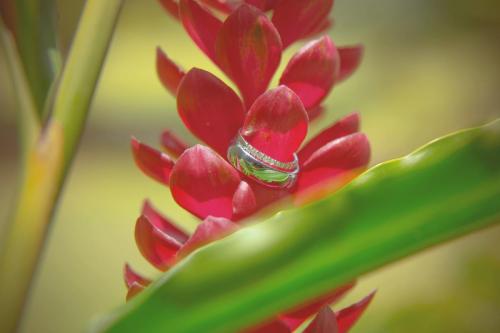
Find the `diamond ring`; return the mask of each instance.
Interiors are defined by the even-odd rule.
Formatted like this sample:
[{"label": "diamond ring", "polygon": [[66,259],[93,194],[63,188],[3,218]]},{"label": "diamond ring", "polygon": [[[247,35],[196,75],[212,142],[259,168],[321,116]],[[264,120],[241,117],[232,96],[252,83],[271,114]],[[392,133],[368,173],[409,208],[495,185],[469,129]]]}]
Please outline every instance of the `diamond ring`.
[{"label": "diamond ring", "polygon": [[298,156],[293,154],[294,160],[290,162],[283,162],[275,159],[258,150],[249,143],[238,133],[232,145],[228,148],[227,157],[231,164],[238,170],[249,177],[259,182],[268,186],[282,188],[291,188],[295,184],[299,170]]}]

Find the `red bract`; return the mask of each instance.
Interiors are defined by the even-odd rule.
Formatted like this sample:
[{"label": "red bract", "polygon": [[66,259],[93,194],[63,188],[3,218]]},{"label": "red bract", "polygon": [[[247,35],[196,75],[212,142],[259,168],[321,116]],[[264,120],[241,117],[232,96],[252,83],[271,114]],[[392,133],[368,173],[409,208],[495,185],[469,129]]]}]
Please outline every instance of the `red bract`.
[{"label": "red bract", "polygon": [[[334,0],[178,0],[160,0],[163,7],[181,22],[194,42],[233,82],[239,90],[239,94],[214,75],[197,67],[185,72],[162,51],[157,49],[157,73],[162,84],[177,100],[177,109],[182,122],[204,145],[188,146],[169,129],[162,134],[160,142],[169,155],[132,138],[132,149],[136,163],[144,173],[170,188],[175,202],[202,220],[195,232],[190,236],[146,202],[136,224],[136,241],[143,256],[159,270],[166,271],[195,249],[233,233],[241,227],[239,221],[281,198],[292,195],[297,204],[324,196],[344,185],[366,168],[370,157],[370,147],[367,137],[359,131],[359,114],[353,113],[334,123],[304,144],[310,121],[318,116],[324,108],[321,104],[335,85],[350,76],[361,63],[362,46],[336,47],[330,37],[324,36],[307,44],[291,58],[280,78],[278,88],[267,89],[280,63],[283,49],[296,41],[318,34],[331,24],[328,16]],[[373,295],[339,312],[332,312],[329,307],[354,285],[350,284],[299,307],[291,309],[272,320],[244,332],[292,332],[314,314],[318,314],[305,332],[346,332],[363,312]],[[272,187],[237,170],[228,160],[226,152],[238,135],[257,151],[279,162],[290,163],[297,157],[299,166],[298,178],[293,187]],[[127,265],[124,272],[129,298],[143,289],[151,282],[135,272]]]}]

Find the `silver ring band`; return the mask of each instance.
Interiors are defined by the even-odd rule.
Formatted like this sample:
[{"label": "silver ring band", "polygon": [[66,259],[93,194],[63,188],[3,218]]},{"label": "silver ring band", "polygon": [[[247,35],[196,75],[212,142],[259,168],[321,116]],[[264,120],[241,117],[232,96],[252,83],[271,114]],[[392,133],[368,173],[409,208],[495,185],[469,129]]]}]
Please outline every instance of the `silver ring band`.
[{"label": "silver ring band", "polygon": [[276,160],[255,148],[250,144],[238,133],[232,144],[228,149],[227,153],[227,157],[231,164],[238,170],[249,177],[259,182],[268,186],[280,188],[290,188],[295,184],[299,171],[299,164],[297,155],[295,153],[293,162],[283,162]]}]

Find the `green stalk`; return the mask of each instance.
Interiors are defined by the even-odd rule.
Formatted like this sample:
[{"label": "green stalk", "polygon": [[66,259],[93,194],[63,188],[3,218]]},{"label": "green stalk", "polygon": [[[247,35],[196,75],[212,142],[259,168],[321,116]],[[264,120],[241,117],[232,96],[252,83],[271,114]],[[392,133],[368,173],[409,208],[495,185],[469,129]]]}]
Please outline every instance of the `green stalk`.
[{"label": "green stalk", "polygon": [[11,34],[6,29],[0,17],[0,38],[5,54],[5,58],[8,64],[9,73],[12,79],[16,96],[18,111],[20,149],[22,154],[21,162],[24,166],[25,155],[28,150],[33,146],[40,131],[40,125],[35,105],[31,93],[30,87],[13,38]]},{"label": "green stalk", "polygon": [[38,114],[41,119],[44,109],[44,105],[52,83],[59,72],[61,63],[58,39],[56,32],[56,8],[54,0],[15,0],[13,5],[14,9],[13,26],[20,57],[23,63],[32,96]]},{"label": "green stalk", "polygon": [[[28,146],[25,162],[25,171],[18,191],[18,195],[11,221],[11,227],[6,236],[0,259],[0,332],[13,332],[18,329],[22,312],[27,299],[33,275],[39,259],[50,223],[67,171],[74,156],[81,135],[92,98],[122,4],[122,0],[88,0],[86,4],[67,60],[56,89],[51,114],[46,126],[35,139],[33,145]],[[36,132],[29,130],[31,134]],[[18,79],[15,75],[14,81]]]}]

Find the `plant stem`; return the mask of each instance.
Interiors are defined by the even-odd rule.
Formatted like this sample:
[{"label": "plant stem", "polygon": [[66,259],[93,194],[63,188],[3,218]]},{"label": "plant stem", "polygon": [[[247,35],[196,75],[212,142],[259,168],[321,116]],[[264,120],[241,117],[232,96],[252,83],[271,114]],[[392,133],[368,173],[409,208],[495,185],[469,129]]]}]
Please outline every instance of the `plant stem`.
[{"label": "plant stem", "polygon": [[15,35],[20,57],[23,63],[34,103],[39,117],[41,118],[44,111],[44,104],[52,83],[59,72],[61,63],[58,39],[56,32],[56,8],[54,0],[16,0],[14,5],[15,17],[13,31]]},{"label": "plant stem", "polygon": [[123,0],[88,0],[86,4],[66,63],[56,89],[51,114],[46,126],[34,140],[34,144],[29,146],[24,163],[24,171],[11,221],[11,228],[7,234],[0,259],[0,332],[14,332],[19,326],[22,313],[29,291],[33,275],[40,257],[52,217],[67,171],[74,156],[82,133],[90,104]]},{"label": "plant stem", "polygon": [[16,96],[18,110],[19,136],[20,141],[21,161],[24,166],[25,155],[28,150],[33,146],[40,131],[40,123],[38,118],[35,104],[32,97],[28,80],[26,76],[16,48],[15,42],[9,32],[1,27],[5,26],[0,17],[0,40],[4,47],[5,57],[7,61],[10,74],[13,83]]}]

